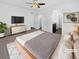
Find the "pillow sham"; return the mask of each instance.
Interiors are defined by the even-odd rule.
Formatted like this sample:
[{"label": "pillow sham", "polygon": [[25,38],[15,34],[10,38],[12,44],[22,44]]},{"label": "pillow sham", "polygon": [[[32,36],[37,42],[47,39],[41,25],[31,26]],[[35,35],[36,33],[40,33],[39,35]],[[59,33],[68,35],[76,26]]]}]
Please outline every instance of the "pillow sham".
[{"label": "pillow sham", "polygon": [[72,42],[73,38],[73,37],[71,33],[69,33],[64,36],[64,40],[68,41],[71,40]]},{"label": "pillow sham", "polygon": [[74,43],[78,40],[79,40],[79,33],[78,35],[75,31],[72,35],[73,35],[73,39]]}]

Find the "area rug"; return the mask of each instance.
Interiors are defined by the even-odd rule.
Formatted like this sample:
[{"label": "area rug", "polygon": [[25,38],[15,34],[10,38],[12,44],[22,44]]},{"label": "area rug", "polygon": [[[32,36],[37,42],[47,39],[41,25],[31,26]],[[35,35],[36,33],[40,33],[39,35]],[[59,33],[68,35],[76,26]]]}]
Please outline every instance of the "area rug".
[{"label": "area rug", "polygon": [[15,44],[15,42],[13,42],[8,44],[7,43],[8,54],[9,52],[10,59],[23,59],[23,57],[20,52],[16,49]]}]

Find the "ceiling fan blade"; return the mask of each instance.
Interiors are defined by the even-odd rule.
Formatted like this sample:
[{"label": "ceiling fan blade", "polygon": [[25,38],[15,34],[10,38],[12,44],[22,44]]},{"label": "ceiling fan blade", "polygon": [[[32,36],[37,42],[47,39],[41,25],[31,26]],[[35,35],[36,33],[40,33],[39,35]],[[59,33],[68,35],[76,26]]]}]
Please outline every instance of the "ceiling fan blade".
[{"label": "ceiling fan blade", "polygon": [[40,8],[39,4],[38,7],[39,8]]},{"label": "ceiling fan blade", "polygon": [[40,5],[45,5],[45,3],[37,3]]}]

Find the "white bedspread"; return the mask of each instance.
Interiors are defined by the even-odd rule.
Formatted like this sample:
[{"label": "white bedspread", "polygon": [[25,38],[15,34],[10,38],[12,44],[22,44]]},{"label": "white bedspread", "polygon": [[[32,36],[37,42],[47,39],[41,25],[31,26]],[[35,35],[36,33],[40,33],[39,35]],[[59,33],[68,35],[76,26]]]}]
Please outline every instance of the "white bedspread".
[{"label": "white bedspread", "polygon": [[25,42],[26,42],[39,35],[45,32],[39,30],[28,34],[27,34],[17,37],[16,36],[16,40],[20,43],[22,43],[20,44],[24,46]]}]

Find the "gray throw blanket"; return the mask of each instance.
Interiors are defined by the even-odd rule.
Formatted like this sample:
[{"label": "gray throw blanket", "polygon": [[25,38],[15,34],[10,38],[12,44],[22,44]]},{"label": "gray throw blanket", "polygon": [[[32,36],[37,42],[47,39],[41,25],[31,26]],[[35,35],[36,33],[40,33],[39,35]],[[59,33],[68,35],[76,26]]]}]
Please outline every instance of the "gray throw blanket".
[{"label": "gray throw blanket", "polygon": [[38,59],[49,59],[50,55],[53,53],[57,46],[60,40],[60,38],[61,36],[57,34],[50,33],[46,32],[47,33],[44,33],[34,38],[33,39],[26,42],[25,47],[26,48]]}]

